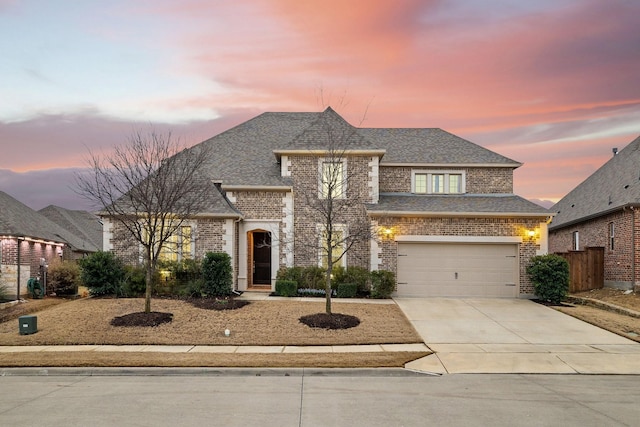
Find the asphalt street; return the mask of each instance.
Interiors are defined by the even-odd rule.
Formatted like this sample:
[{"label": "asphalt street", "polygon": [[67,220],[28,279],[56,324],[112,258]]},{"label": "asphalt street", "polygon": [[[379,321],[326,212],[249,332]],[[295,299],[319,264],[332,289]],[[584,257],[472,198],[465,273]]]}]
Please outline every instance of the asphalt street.
[{"label": "asphalt street", "polygon": [[324,369],[88,369],[0,369],[0,425],[5,426],[244,426],[467,426],[471,425],[510,426],[562,425],[567,426],[613,426],[636,425],[640,424],[640,376],[581,375],[461,374],[439,376],[420,374],[400,369],[356,370]]}]

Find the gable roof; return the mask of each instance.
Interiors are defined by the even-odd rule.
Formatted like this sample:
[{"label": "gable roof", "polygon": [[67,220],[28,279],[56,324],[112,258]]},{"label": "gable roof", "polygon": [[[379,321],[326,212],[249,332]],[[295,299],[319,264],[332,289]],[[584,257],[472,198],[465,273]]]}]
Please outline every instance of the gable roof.
[{"label": "gable roof", "polygon": [[50,241],[58,243],[65,243],[65,239],[61,236],[66,232],[61,227],[39,213],[20,202],[11,196],[4,192],[0,191],[0,235],[4,236],[25,237]]},{"label": "gable roof", "polygon": [[59,225],[65,232],[60,236],[75,250],[85,252],[96,252],[102,250],[102,223],[99,217],[87,211],[71,210],[53,205],[49,205],[38,212],[53,222]]},{"label": "gable roof", "polygon": [[351,125],[332,109],[328,108],[322,112],[288,112],[264,113],[201,143],[210,145],[214,153],[207,166],[210,179],[222,183],[223,188],[238,186],[291,187],[290,179],[282,176],[277,154],[289,151],[310,150],[328,150],[327,129],[331,130],[337,138],[345,137],[344,148],[350,150],[373,151],[382,157],[381,166],[398,164],[409,165],[435,165],[439,166],[470,165],[518,168],[522,164],[440,129],[368,128],[358,128]]},{"label": "gable roof", "polygon": [[553,206],[550,210],[557,213],[550,225],[550,230],[566,226],[618,210],[628,206],[640,206],[640,137],[638,137],[610,159],[601,167]]}]

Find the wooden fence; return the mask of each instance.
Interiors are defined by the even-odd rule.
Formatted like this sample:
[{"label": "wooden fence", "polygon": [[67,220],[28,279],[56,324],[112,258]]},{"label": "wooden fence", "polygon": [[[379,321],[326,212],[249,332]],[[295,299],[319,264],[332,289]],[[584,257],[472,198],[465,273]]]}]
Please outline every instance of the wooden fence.
[{"label": "wooden fence", "polygon": [[563,253],[556,253],[568,261],[569,265],[570,277],[569,292],[571,293],[603,288],[604,284],[604,247],[588,247],[584,251],[571,251]]}]

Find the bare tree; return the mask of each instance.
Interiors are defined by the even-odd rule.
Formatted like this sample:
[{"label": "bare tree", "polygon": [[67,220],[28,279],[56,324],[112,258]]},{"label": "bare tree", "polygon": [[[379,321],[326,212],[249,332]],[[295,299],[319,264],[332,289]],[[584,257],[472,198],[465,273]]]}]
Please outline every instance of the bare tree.
[{"label": "bare tree", "polygon": [[318,165],[308,165],[317,169],[319,176],[315,179],[308,180],[296,191],[304,203],[296,204],[297,218],[305,218],[307,233],[296,233],[296,248],[306,253],[308,258],[319,257],[318,261],[325,271],[326,313],[331,315],[331,281],[333,268],[351,252],[351,259],[356,259],[358,254],[369,252],[364,247],[375,234],[367,215],[365,205],[373,201],[368,184],[368,163],[374,151],[354,127],[346,122],[329,107],[301,138],[306,140],[303,146],[311,146],[320,153],[317,159]]},{"label": "bare tree", "polygon": [[203,173],[210,153],[204,143],[187,149],[169,133],[161,135],[152,129],[147,133],[134,132],[126,144],[116,147],[112,153],[100,155],[90,152],[88,162],[90,173],[76,176],[77,192],[100,206],[102,215],[107,216],[119,225],[134,246],[141,250],[146,272],[145,313],[151,312],[152,280],[157,269],[160,255],[163,248],[180,229],[185,221],[202,212],[215,189],[214,185]]}]

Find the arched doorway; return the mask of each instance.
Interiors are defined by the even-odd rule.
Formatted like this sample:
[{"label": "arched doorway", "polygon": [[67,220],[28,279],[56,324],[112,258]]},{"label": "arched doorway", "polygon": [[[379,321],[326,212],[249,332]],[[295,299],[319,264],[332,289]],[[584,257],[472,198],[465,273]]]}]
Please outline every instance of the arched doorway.
[{"label": "arched doorway", "polygon": [[272,248],[271,241],[271,233],[264,230],[253,230],[247,233],[247,237],[249,260],[249,268],[248,275],[249,283],[249,288],[260,289],[271,289],[271,282],[272,260],[271,252]]}]

